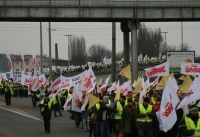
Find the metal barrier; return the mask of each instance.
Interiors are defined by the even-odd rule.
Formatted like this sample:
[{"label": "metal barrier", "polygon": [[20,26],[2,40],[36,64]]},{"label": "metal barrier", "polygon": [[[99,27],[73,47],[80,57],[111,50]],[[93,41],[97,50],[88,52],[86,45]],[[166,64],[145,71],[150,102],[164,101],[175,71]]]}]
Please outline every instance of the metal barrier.
[{"label": "metal barrier", "polygon": [[84,6],[91,7],[199,7],[200,5],[200,1],[177,1],[138,1],[140,2],[134,1],[122,1],[104,0],[99,1],[85,0],[50,0],[50,1],[48,0],[0,0],[0,6],[39,6],[37,7],[44,6],[49,6],[51,1],[51,7],[52,6],[67,6],[82,7],[86,7]]}]

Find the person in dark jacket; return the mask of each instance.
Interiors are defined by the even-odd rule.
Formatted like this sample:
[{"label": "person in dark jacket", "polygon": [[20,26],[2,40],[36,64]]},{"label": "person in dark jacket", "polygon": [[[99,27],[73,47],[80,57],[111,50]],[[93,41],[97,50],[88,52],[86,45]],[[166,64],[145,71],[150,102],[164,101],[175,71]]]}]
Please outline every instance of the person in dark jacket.
[{"label": "person in dark jacket", "polygon": [[46,133],[50,133],[50,124],[51,116],[51,112],[53,108],[53,102],[50,98],[49,100],[48,94],[45,94],[45,99],[42,100],[39,104],[39,106],[41,110],[44,122],[44,126],[45,130]]},{"label": "person in dark jacket", "polygon": [[124,131],[125,136],[123,137],[136,137],[137,135],[137,130],[135,120],[135,109],[133,105],[132,99],[128,99],[128,104],[124,106],[121,117],[121,124]]},{"label": "person in dark jacket", "polygon": [[[52,98],[53,104],[54,113],[54,117],[57,117],[56,112],[59,112],[59,115],[62,116],[63,116],[61,113],[61,109],[59,99],[57,94],[56,96]],[[56,92],[57,91],[53,92],[56,93]]]},{"label": "person in dark jacket", "polygon": [[11,96],[14,94],[12,90],[9,86],[10,85],[6,85],[4,93],[5,95],[5,101],[7,106],[10,106],[11,104]]},{"label": "person in dark jacket", "polygon": [[103,99],[102,97],[99,103],[99,107],[97,111],[97,115],[96,130],[96,137],[107,137],[108,120],[107,117],[108,119],[110,108],[108,102],[109,98],[108,96],[104,96]]},{"label": "person in dark jacket", "polygon": [[191,105],[189,110],[189,114],[183,118],[182,119],[180,123],[179,130],[179,134],[183,136],[182,137],[190,136],[191,137],[199,137],[200,135],[200,117],[198,113],[198,107],[195,105]]}]

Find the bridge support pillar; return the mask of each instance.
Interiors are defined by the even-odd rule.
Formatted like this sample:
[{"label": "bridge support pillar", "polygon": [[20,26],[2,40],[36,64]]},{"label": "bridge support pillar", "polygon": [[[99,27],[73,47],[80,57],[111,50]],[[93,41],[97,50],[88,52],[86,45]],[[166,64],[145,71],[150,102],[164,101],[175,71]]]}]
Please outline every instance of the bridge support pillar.
[{"label": "bridge support pillar", "polygon": [[132,82],[137,79],[138,75],[138,52],[137,37],[137,30],[139,26],[139,22],[135,20],[129,20],[128,23],[128,25],[131,31],[131,62],[132,66],[131,64],[132,74]]},{"label": "bridge support pillar", "polygon": [[128,21],[123,21],[125,22],[121,22],[121,29],[123,33],[123,42],[124,56],[124,66],[127,66],[130,62],[129,56],[130,58],[129,53],[130,50],[129,49],[130,45],[129,40],[129,34],[130,30],[128,26]]}]

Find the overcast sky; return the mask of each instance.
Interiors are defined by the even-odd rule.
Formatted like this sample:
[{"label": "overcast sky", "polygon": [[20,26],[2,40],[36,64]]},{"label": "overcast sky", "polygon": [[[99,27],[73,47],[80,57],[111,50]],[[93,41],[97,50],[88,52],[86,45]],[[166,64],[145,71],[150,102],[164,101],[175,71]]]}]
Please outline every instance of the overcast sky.
[{"label": "overcast sky", "polygon": [[[64,59],[68,59],[67,49],[68,41],[68,37],[62,36],[65,35],[71,34],[74,36],[84,36],[86,40],[86,46],[88,47],[94,44],[101,44],[105,46],[110,49],[112,48],[112,23],[70,23],[66,22],[64,23],[51,23],[51,27],[56,31],[52,31],[52,57],[55,57],[55,43],[59,44],[58,45],[59,58]],[[0,22],[0,31],[1,53],[5,53],[5,50],[12,54],[19,54],[20,51],[22,51],[26,54],[32,54],[32,50],[36,54],[40,54],[40,22],[35,23],[25,22]],[[162,32],[168,32],[166,35],[167,41],[168,44],[173,45],[173,44],[177,45],[181,44],[181,22],[165,22],[161,23],[155,22],[150,23],[145,23],[148,28],[154,29],[161,28]],[[200,22],[183,22],[183,42],[189,44],[196,53],[196,55],[200,55],[200,46],[199,48],[200,40]],[[43,39],[43,53],[49,56],[48,51],[49,44],[48,33],[48,23],[42,23]],[[116,38],[116,48],[117,52],[123,50],[123,34],[120,29],[120,23],[117,23]],[[164,33],[163,34],[165,39]]]}]

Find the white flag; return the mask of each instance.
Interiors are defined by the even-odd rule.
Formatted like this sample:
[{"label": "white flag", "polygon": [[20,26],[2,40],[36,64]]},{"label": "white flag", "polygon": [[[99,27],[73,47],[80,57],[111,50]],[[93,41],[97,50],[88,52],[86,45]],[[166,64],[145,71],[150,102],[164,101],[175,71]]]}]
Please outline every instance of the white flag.
[{"label": "white flag", "polygon": [[43,75],[38,76],[38,82],[40,85],[44,85],[46,81],[46,79],[45,74],[41,74]]},{"label": "white flag", "polygon": [[61,106],[65,109],[63,110],[66,111],[71,110],[71,103],[72,97],[71,95],[68,99],[67,97],[67,100],[64,105],[65,106]]},{"label": "white flag", "polygon": [[193,83],[186,94],[185,95],[179,106],[176,108],[178,109],[182,107],[184,108],[184,111],[187,115],[189,112],[189,108],[188,108],[190,103],[196,100],[200,99],[200,94],[199,81],[200,77],[196,78],[195,79],[193,82]]},{"label": "white flag", "polygon": [[169,61],[168,61],[164,63],[151,68],[144,69],[146,70],[146,75],[147,77],[162,76],[169,76]]},{"label": "white flag", "polygon": [[12,62],[10,56],[10,55],[6,49],[7,61],[8,59],[8,65],[10,72],[10,78],[13,78],[13,67]]},{"label": "white flag", "polygon": [[85,111],[85,108],[88,103],[88,96],[85,96],[84,104],[82,105],[81,110],[81,111]]},{"label": "white flag", "polygon": [[36,58],[34,52],[32,52],[33,63],[34,67],[34,76],[37,76],[37,73],[39,73],[39,76],[41,74],[40,71],[38,64],[36,60]]},{"label": "white flag", "polygon": [[164,89],[161,102],[160,111],[161,111],[160,116],[161,120],[163,124],[163,131],[167,132],[168,130],[172,128],[172,127],[175,123],[177,121],[177,117],[176,113],[175,108],[178,103],[179,98],[178,97],[173,87],[171,78],[169,78],[167,83]]},{"label": "white flag", "polygon": [[129,79],[128,81],[123,83],[120,87],[121,91],[125,97],[127,95],[129,91],[132,91],[131,83]]},{"label": "white flag", "polygon": [[80,106],[81,104],[79,97],[77,92],[79,92],[77,88],[74,88],[74,91],[72,97],[72,110],[77,112],[81,112]]},{"label": "white flag", "polygon": [[145,88],[144,79],[142,75],[142,81],[140,94],[139,99],[139,103],[142,104],[144,100],[145,96],[146,98]]},{"label": "white flag", "polygon": [[106,86],[107,86],[110,79],[110,75],[104,82],[100,88],[100,91],[101,93],[105,91],[106,90]]},{"label": "white flag", "polygon": [[150,83],[150,86],[156,86],[154,85],[158,84],[160,76],[158,76],[154,81]]},{"label": "white flag", "polygon": [[150,87],[149,78],[147,78],[147,79],[144,83],[145,87],[144,85],[145,89],[148,89]]},{"label": "white flag", "polygon": [[31,84],[32,80],[32,76],[26,75],[23,73],[22,74],[21,81],[21,85],[27,85]]}]

